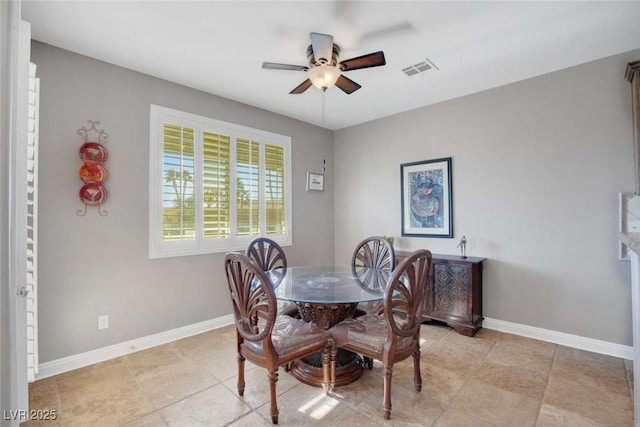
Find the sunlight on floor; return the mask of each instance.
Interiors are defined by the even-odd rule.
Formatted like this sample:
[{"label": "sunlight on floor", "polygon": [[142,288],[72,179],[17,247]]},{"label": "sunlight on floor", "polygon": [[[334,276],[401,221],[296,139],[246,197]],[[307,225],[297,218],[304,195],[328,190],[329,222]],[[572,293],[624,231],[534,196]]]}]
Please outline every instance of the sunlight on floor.
[{"label": "sunlight on floor", "polygon": [[339,401],[327,395],[323,392],[316,397],[312,399],[308,402],[301,406],[298,410],[299,412],[307,414],[314,419],[319,420],[323,418],[334,408],[339,404]]}]

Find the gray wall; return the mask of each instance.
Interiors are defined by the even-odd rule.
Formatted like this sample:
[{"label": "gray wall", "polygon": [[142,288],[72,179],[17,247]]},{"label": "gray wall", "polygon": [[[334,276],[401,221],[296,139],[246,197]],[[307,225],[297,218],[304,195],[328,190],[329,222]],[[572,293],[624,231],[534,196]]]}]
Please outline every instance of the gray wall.
[{"label": "gray wall", "polygon": [[484,313],[487,317],[631,346],[630,263],[617,260],[618,192],[633,190],[632,120],[630,86],[623,76],[627,62],[640,59],[639,50],[338,131],[334,135],[336,221],[335,226],[336,260],[346,260],[355,244],[367,234],[401,235],[400,204],[400,163],[452,156],[454,239],[399,237],[395,246],[401,249],[429,248],[436,253],[458,254],[456,246],[463,234],[469,240],[467,255],[487,257],[484,274]]},{"label": "gray wall", "polygon": [[[330,263],[333,257],[333,214],[332,165],[329,161],[324,193],[306,193],[305,188],[306,171],[318,171],[326,142],[328,158],[332,156],[332,143],[326,141],[320,128],[243,104],[207,94],[43,44],[34,41],[32,48],[32,62],[36,63],[41,81],[41,101],[39,205],[40,209],[39,318],[40,361],[44,362],[230,314],[231,308],[223,267],[223,254],[148,260],[148,202],[149,104],[156,104],[285,135],[292,136],[293,170],[293,246],[285,248],[290,264]],[[81,164],[77,153],[82,141],[76,132],[88,119],[98,120],[109,136],[108,182],[109,200],[102,206],[109,212],[106,217],[99,216],[96,208],[90,208],[86,217],[75,216],[82,205],[77,195],[80,185],[77,172]],[[103,314],[110,315],[110,329],[97,331],[97,317]]]}]

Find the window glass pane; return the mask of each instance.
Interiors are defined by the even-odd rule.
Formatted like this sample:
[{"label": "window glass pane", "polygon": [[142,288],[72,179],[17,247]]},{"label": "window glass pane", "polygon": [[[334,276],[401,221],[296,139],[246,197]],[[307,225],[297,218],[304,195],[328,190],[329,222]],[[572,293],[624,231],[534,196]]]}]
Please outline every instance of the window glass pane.
[{"label": "window glass pane", "polygon": [[204,238],[229,238],[230,232],[230,136],[223,135],[207,132],[203,132],[203,186]]},{"label": "window glass pane", "polygon": [[291,207],[291,137],[284,136],[158,106],[151,105],[150,152],[153,157],[150,164],[150,192],[149,227],[150,231],[149,257],[157,258],[242,250],[248,241],[259,236],[267,236],[275,239],[284,246],[291,245],[292,231],[289,226]]},{"label": "window glass pane", "polygon": [[163,136],[163,240],[167,241],[178,240],[195,240],[195,206],[193,177],[194,173],[194,130],[177,125],[165,124]]},{"label": "window glass pane", "polygon": [[236,145],[237,154],[236,169],[236,180],[237,214],[236,218],[237,224],[237,236],[259,236],[259,142],[238,138]]},{"label": "window glass pane", "polygon": [[281,235],[286,233],[285,227],[286,223],[285,212],[285,156],[284,147],[266,144],[265,147],[265,187],[266,210],[266,235]]}]

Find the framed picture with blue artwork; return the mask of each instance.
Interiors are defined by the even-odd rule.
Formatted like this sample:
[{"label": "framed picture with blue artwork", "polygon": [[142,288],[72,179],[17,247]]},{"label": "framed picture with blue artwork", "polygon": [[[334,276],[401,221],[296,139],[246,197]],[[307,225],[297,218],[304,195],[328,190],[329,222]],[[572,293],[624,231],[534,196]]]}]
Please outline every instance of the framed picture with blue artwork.
[{"label": "framed picture with blue artwork", "polygon": [[452,180],[451,157],[401,164],[401,196],[402,236],[453,238]]}]

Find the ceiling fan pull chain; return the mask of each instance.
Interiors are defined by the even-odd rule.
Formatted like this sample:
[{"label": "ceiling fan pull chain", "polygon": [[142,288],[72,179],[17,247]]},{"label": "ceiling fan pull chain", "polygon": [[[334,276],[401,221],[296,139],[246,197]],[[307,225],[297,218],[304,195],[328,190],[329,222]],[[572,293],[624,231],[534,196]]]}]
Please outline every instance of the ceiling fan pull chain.
[{"label": "ceiling fan pull chain", "polygon": [[322,121],[323,143],[323,160],[322,173],[324,174],[326,170],[326,140],[325,117],[325,98],[326,88],[321,89],[322,114]]}]

